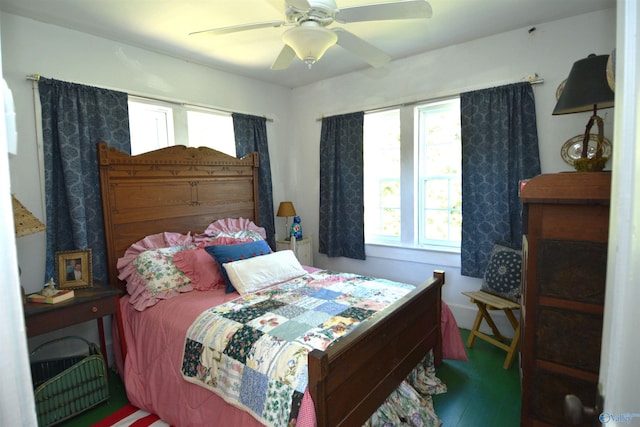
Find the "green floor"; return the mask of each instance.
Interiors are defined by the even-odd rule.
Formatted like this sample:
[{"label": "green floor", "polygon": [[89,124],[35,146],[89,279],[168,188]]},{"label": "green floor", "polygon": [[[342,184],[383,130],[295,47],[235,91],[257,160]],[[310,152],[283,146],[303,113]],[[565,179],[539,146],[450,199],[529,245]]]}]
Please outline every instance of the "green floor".
[{"label": "green floor", "polygon": [[[491,426],[510,427],[520,426],[521,393],[517,359],[509,370],[504,370],[502,366],[507,352],[476,338],[472,349],[467,349],[468,362],[445,360],[437,372],[438,377],[444,381],[448,388],[448,392],[434,397],[434,405],[436,413],[443,421],[443,427],[487,427]],[[462,337],[465,344],[469,333],[468,330],[461,329]]]},{"label": "green floor", "polygon": [[[520,425],[521,392],[517,364],[517,359],[510,370],[504,370],[502,366],[505,356],[505,352],[477,338],[472,349],[467,349],[469,362],[445,360],[436,373],[447,385],[448,392],[434,397],[434,404],[436,412],[443,422],[443,427],[516,427]],[[116,374],[112,374],[110,382],[111,400],[60,425],[64,427],[88,427],[128,403],[123,385]],[[462,337],[465,344],[469,331],[461,329]]]}]

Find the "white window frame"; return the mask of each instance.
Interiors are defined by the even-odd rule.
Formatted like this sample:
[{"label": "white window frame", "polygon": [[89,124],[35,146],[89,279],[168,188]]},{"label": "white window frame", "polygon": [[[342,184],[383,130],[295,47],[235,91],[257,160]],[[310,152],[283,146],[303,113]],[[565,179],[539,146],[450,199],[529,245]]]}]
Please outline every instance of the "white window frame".
[{"label": "white window frame", "polygon": [[[458,157],[454,159],[457,167],[458,174],[436,173],[426,170],[425,165],[418,165],[417,170],[417,194],[422,194],[428,180],[447,181],[447,196],[450,203],[455,198],[453,194],[452,183],[459,183],[458,191],[461,195],[461,146],[460,144],[456,154]],[[439,110],[448,109],[457,104],[459,113],[459,97],[454,97],[422,104],[416,106],[415,111],[417,119],[416,142],[416,146],[419,158],[427,155],[426,137],[421,131],[423,125],[422,122],[423,112],[433,111],[437,113]],[[447,207],[439,209],[427,207],[425,199],[421,197],[417,197],[418,227],[419,231],[425,230],[426,225],[424,219],[425,218],[424,211],[429,210],[433,211],[438,210],[445,213],[449,219],[447,222],[448,231],[451,232],[452,223],[451,218],[456,215],[461,218],[461,199],[460,206],[456,209],[455,204],[449,203]],[[443,247],[449,249],[460,249],[461,239],[440,240],[423,237],[420,232],[418,239],[418,245],[425,247]],[[440,142],[435,147],[459,142],[452,139]]]},{"label": "white window frame", "polygon": [[[173,108],[171,104],[154,101],[140,101],[129,96],[129,118],[132,154],[135,155],[150,151],[175,145],[174,117]],[[144,115],[146,120],[155,120],[155,127],[148,123],[144,124],[131,118],[139,119]],[[155,135],[149,135],[151,131],[155,131]],[[140,143],[143,138],[145,143]]]},{"label": "white window frame", "polygon": [[400,204],[401,214],[401,229],[399,237],[374,235],[366,231],[365,242],[369,247],[380,246],[392,246],[411,249],[424,249],[445,252],[460,253],[460,242],[432,241],[421,240],[419,236],[420,232],[420,227],[425,225],[419,223],[422,217],[419,213],[422,207],[419,198],[420,187],[419,182],[420,128],[420,107],[426,105],[458,98],[457,96],[445,99],[440,99],[417,104],[405,105],[395,108],[399,111],[400,119],[400,154],[401,158],[400,179],[401,200]]},{"label": "white window frame", "polygon": [[[190,106],[185,106],[185,110],[187,126],[187,137],[189,146],[205,146],[225,153],[235,157],[236,152],[233,122],[231,114],[217,111],[209,108]],[[191,126],[191,117],[198,115],[201,117],[208,114],[210,122],[205,124],[206,129],[203,131],[207,136],[207,140],[198,142],[199,136],[193,139],[191,135],[199,130]]]},{"label": "white window frame", "polygon": [[[224,132],[216,133],[214,138],[207,146],[235,157],[235,141],[233,135],[233,127],[231,114],[227,112],[223,112],[212,108],[182,104],[140,97],[129,95],[129,107],[130,111],[140,108],[140,109],[158,113],[158,122],[162,121],[162,114],[165,113],[164,117],[167,122],[158,124],[157,130],[159,134],[164,130],[167,134],[159,136],[158,140],[153,149],[157,149],[173,145],[196,146],[196,143],[191,144],[189,140],[189,133],[188,116],[190,111],[201,113],[206,113],[222,117],[227,117],[229,122],[225,127]],[[147,150],[141,151],[137,148],[132,133],[132,154],[139,154]],[[231,141],[226,140],[229,138],[234,139]]]},{"label": "white window frame", "polygon": [[[367,240],[375,242],[396,245],[401,244],[401,235],[396,236],[379,233],[375,233],[369,228],[366,232],[368,233]],[[374,188],[379,190],[371,189],[365,184],[365,206],[369,198],[380,198],[379,186],[381,182],[380,179],[392,180],[397,181],[402,185],[403,181],[401,176],[396,177],[392,176],[382,177],[378,176],[378,179]],[[382,217],[377,213],[385,206],[378,206],[375,212],[367,212],[365,209],[365,227],[367,220],[374,220],[379,221]],[[367,160],[367,151],[375,149],[372,147],[367,147],[366,130],[365,131],[364,151],[365,163]],[[377,111],[374,113],[383,115],[387,114],[391,111],[395,111],[397,109],[388,109],[390,110]],[[365,114],[365,128],[367,123],[368,118],[375,120],[375,116],[371,115],[368,117]],[[403,212],[402,205],[402,200],[400,200],[400,205],[397,207],[402,215]],[[376,169],[384,167],[376,163]],[[402,174],[402,165],[400,165],[400,174]],[[366,167],[365,169],[365,180],[366,178]],[[400,160],[402,163],[402,154]],[[400,188],[400,192],[402,193],[402,188]],[[400,222],[402,225],[402,217]],[[402,150],[402,145],[400,141],[401,148]]]}]

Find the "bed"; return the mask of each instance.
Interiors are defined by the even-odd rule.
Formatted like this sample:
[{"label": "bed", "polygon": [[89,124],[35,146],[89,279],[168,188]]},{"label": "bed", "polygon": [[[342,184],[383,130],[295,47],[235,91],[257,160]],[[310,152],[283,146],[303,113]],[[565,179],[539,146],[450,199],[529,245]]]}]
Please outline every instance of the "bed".
[{"label": "bed", "polygon": [[[97,146],[103,209],[109,279],[110,285],[126,291],[126,284],[119,277],[118,263],[134,242],[169,231],[189,236],[227,218],[242,218],[257,224],[258,213],[257,180],[258,156],[253,153],[240,160],[207,148],[171,147],[135,156],[122,153],[101,142]],[[311,417],[318,426],[354,426],[363,424],[421,361],[431,353],[437,366],[442,359],[441,312],[441,287],[444,282],[444,272],[436,271],[432,277],[394,302],[389,309],[373,317],[325,349],[310,351],[308,355],[308,386],[303,401],[300,417]],[[136,310],[130,302],[130,294],[121,298],[117,327],[114,331],[123,355],[118,364],[131,403],[156,414],[173,425],[262,425],[251,415],[226,403],[223,399],[203,388],[185,381],[178,370],[184,346],[184,334],[200,313],[210,307],[231,302],[238,294],[212,291],[181,293],[144,310]],[[149,343],[141,344],[137,341],[141,335],[151,339]],[[181,339],[175,338],[176,330]]]}]

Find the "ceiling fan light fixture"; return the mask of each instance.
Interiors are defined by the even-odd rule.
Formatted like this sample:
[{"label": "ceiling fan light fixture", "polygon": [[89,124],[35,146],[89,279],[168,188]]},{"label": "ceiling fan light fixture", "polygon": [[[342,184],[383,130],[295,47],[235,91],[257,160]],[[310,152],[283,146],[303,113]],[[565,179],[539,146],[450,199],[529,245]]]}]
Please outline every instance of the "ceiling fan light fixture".
[{"label": "ceiling fan light fixture", "polygon": [[291,29],[284,33],[282,37],[285,44],[291,47],[299,58],[308,65],[309,68],[322,57],[327,50],[332,46],[336,44],[338,37],[334,32],[326,28],[319,26],[316,22],[309,21]]}]

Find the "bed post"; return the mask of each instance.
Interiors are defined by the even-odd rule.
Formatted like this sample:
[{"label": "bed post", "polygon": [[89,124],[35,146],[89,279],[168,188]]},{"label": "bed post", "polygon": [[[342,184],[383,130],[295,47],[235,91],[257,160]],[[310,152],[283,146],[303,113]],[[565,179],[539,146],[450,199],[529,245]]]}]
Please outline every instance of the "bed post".
[{"label": "bed post", "polygon": [[101,200],[105,238],[105,245],[107,249],[107,257],[108,277],[109,285],[116,288],[122,288],[117,277],[117,271],[116,267],[117,259],[111,249],[114,245],[113,228],[107,225],[112,224],[111,211],[111,201],[109,197],[105,197],[105,192],[109,187],[109,178],[106,170],[109,166],[109,147],[107,143],[104,141],[97,143],[97,154],[99,170],[99,174],[101,193]]},{"label": "bed post", "polygon": [[312,383],[309,381],[309,392],[314,400],[316,419],[316,426],[321,427],[326,425],[327,413],[326,414],[327,409],[324,401],[322,401],[317,397],[326,395],[325,386],[326,378],[328,370],[328,355],[320,350],[316,349],[309,353],[308,360],[308,370],[309,379],[313,378],[317,380]]},{"label": "bed post", "polygon": [[436,270],[432,278],[423,283],[384,311],[383,315],[375,316],[356,329],[322,351],[315,349],[308,354],[309,391],[314,403],[318,427],[333,427],[362,425],[429,352],[433,349],[434,363],[439,363],[442,359],[441,310],[441,287],[444,282],[444,271]]},{"label": "bed post", "polygon": [[[443,346],[442,327],[440,327],[437,336],[438,336],[437,341],[433,351],[434,361],[435,366],[438,367],[441,365],[443,358]],[[433,276],[441,281],[441,285],[444,285],[445,281],[445,270],[434,270]],[[442,316],[442,305],[441,301],[437,305],[437,309],[438,313],[437,315],[440,323]],[[441,291],[440,293],[440,300],[441,298]]]},{"label": "bed post", "polygon": [[253,219],[256,224],[264,227],[264,224],[260,224],[259,207],[259,155],[256,151],[250,154],[253,162],[253,196],[255,201],[253,211]]}]

